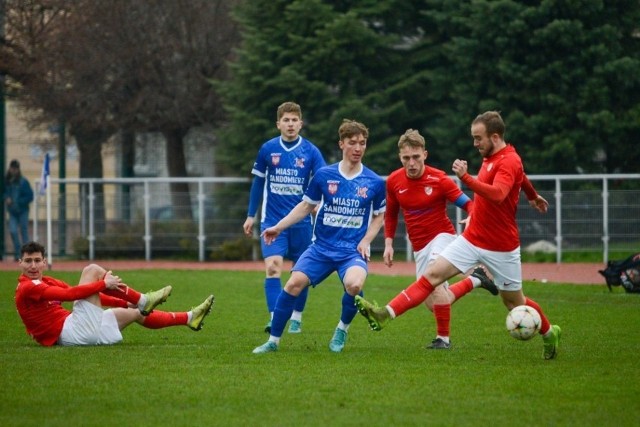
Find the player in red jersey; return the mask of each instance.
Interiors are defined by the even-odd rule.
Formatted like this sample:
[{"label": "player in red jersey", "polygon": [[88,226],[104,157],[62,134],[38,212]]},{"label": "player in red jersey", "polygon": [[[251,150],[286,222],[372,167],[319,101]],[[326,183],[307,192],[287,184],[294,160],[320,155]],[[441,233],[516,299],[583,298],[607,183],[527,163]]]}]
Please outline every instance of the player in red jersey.
[{"label": "player in red jersey", "polygon": [[[425,139],[417,130],[409,129],[400,138],[398,143],[400,160],[403,166],[390,174],[386,183],[387,210],[385,214],[385,238],[384,261],[387,266],[392,267],[394,254],[393,241],[397,229],[399,212],[402,210],[416,265],[416,277],[420,277],[428,264],[434,261],[442,250],[455,239],[456,235],[454,227],[447,215],[446,206],[448,201],[469,212],[473,203],[460,189],[457,184],[442,171],[424,164],[428,154],[425,148]],[[451,305],[456,301],[477,287],[483,287],[494,295],[498,295],[498,289],[481,267],[476,267],[468,277],[450,287],[446,281],[425,300],[426,307],[433,312],[437,327],[437,336],[425,347],[429,349],[450,349],[450,327]]]},{"label": "player in red jersey", "polygon": [[[29,335],[40,344],[45,346],[60,345],[90,345],[113,344],[122,341],[121,331],[129,325],[136,322],[147,328],[154,329],[180,325],[186,325],[195,330],[200,330],[204,320],[213,305],[214,298],[211,294],[204,302],[188,312],[164,312],[153,309],[167,299],[171,292],[171,286],[146,294],[142,294],[124,284],[120,278],[96,264],[91,264],[84,268],[78,286],[73,287],[62,281],[42,274],[47,265],[44,246],[36,242],[30,242],[22,246],[20,262],[21,273],[15,296],[16,307]],[[62,306],[62,301],[74,301],[72,312]],[[104,311],[103,306],[115,307]]]},{"label": "player in red jersey", "polygon": [[372,329],[380,331],[386,322],[419,305],[427,299],[434,289],[456,275],[468,270],[478,263],[483,264],[493,275],[503,301],[508,310],[520,305],[528,305],[537,310],[542,320],[540,332],[544,341],[543,356],[546,360],[556,358],[561,332],[560,326],[551,325],[538,303],[525,296],[522,290],[522,279],[519,236],[516,220],[516,213],[519,195],[524,178],[522,162],[515,149],[504,141],[505,125],[499,113],[491,111],[478,115],[472,123],[471,129],[474,145],[483,157],[483,164],[476,180],[467,172],[467,161],[455,159],[452,170],[474,193],[474,204],[471,216],[463,233],[444,249],[436,260],[428,265],[423,275],[383,307],[378,307],[357,296],[356,303],[360,312],[368,321]]}]

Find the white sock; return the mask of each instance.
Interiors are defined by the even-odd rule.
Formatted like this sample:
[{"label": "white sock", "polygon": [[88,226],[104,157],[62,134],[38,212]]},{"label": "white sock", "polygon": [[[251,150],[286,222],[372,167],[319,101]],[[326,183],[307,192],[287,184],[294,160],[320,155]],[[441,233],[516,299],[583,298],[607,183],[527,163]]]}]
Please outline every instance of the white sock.
[{"label": "white sock", "polygon": [[302,312],[294,310],[292,313],[290,320],[292,320],[301,321],[302,313]]},{"label": "white sock", "polygon": [[446,336],[437,335],[436,339],[441,339],[448,344],[450,343],[450,338],[448,336],[444,337]]},{"label": "white sock", "polygon": [[469,276],[469,277],[471,280],[474,288],[480,287],[482,281],[474,276]]},{"label": "white sock", "polygon": [[385,307],[390,315],[391,319],[395,319],[396,317],[396,315],[394,311],[391,307],[391,306],[388,305]]},{"label": "white sock", "polygon": [[350,324],[345,324],[340,320],[338,325],[337,328],[346,331],[344,332],[348,332],[348,330],[350,326]]},{"label": "white sock", "polygon": [[145,294],[141,294],[141,296],[138,303],[137,302],[137,307],[142,308],[146,305],[147,299],[146,295]]}]

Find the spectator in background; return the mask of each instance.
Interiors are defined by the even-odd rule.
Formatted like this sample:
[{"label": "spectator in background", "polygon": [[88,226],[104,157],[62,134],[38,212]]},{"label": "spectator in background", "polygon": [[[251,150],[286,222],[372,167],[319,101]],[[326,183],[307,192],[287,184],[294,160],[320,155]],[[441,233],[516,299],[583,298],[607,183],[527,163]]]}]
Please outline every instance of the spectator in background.
[{"label": "spectator in background", "polygon": [[17,261],[20,257],[20,252],[21,246],[29,241],[28,229],[29,211],[29,207],[34,198],[34,194],[31,186],[29,182],[21,173],[19,160],[11,160],[11,161],[5,177],[5,186],[4,199],[9,215],[9,229],[14,248],[14,259]]}]

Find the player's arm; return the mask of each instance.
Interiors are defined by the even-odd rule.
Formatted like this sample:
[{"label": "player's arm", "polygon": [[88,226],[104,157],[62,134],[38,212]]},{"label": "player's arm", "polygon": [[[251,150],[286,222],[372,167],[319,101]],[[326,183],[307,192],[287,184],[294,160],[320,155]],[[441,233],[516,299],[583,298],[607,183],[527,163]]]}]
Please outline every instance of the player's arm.
[{"label": "player's arm", "polygon": [[471,212],[473,205],[473,201],[466,194],[462,193],[461,193],[459,197],[458,197],[453,201],[454,205],[461,209],[465,210],[467,213],[471,213]]},{"label": "player's arm", "polygon": [[106,284],[104,279],[96,282],[76,286],[72,287],[67,285],[67,287],[46,285],[33,286],[36,290],[39,286],[43,286],[40,295],[40,300],[55,301],[73,301],[87,298],[92,295],[100,292],[106,289]]},{"label": "player's arm", "polygon": [[389,181],[387,181],[386,202],[386,210],[384,214],[384,226],[385,246],[383,256],[384,263],[390,268],[393,264],[393,259],[394,253],[393,242],[397,228],[399,209],[399,204],[393,192],[389,188]]},{"label": "player's arm", "polygon": [[367,231],[365,235],[359,243],[357,247],[358,251],[364,259],[368,261],[370,257],[370,245],[373,240],[377,235],[379,231],[382,227],[384,223],[384,211],[378,211],[378,213],[373,213],[371,221],[368,226]]},{"label": "player's arm", "polygon": [[265,177],[256,175],[253,180],[250,192],[249,201],[249,205],[248,210],[247,217],[243,225],[243,229],[246,235],[251,236],[253,232],[253,228],[258,207],[262,199],[262,194],[264,187],[265,181]]},{"label": "player's arm", "polygon": [[542,213],[547,213],[549,205],[548,201],[541,196],[537,192],[528,178],[526,174],[524,174],[523,178],[522,187],[521,185],[522,190],[526,195],[530,205],[537,210]]},{"label": "player's arm", "polygon": [[[468,173],[467,166],[467,161],[456,159],[453,164],[452,170],[465,185],[475,193],[497,204],[501,203],[508,195],[514,182],[509,179],[502,179],[500,174],[497,175],[492,184],[483,183],[474,178]],[[502,178],[506,177],[506,174],[502,174]]]},{"label": "player's arm", "polygon": [[467,218],[461,220],[460,223],[464,224],[468,223],[473,207],[473,200],[466,195],[459,187],[457,183],[452,179],[447,177],[446,179],[442,181],[443,188],[445,192],[445,196],[449,202],[454,204],[457,207],[467,212],[468,214]]}]

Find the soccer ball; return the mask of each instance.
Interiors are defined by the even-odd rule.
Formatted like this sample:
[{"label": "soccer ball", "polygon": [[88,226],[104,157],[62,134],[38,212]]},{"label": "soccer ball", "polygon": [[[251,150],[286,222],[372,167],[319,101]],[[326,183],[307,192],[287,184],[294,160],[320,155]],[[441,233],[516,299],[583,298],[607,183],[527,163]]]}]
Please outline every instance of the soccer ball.
[{"label": "soccer ball", "polygon": [[538,312],[533,308],[525,305],[521,305],[512,309],[507,316],[506,321],[506,327],[511,336],[520,340],[529,340],[539,331],[541,323],[541,318]]}]

